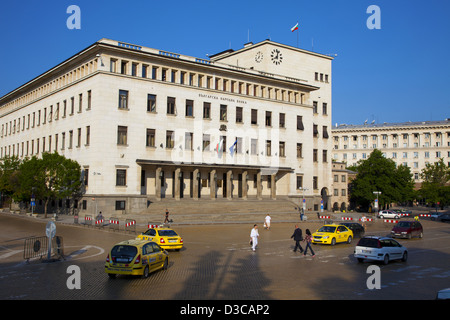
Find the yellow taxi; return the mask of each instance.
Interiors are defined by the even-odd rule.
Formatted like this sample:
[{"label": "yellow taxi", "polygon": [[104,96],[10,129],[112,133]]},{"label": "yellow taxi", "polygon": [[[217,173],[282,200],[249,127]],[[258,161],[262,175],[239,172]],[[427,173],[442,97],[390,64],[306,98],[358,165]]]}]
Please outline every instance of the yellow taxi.
[{"label": "yellow taxi", "polygon": [[351,243],[353,236],[353,232],[344,225],[331,224],[325,225],[320,228],[314,233],[312,235],[312,244],[328,244],[335,245],[336,243],[343,242]]},{"label": "yellow taxi", "polygon": [[156,242],[160,246],[165,249],[173,249],[179,251],[183,246],[183,240],[173,229],[166,227],[154,227],[156,228],[151,228],[136,237],[139,239],[148,240]]},{"label": "yellow taxi", "polygon": [[150,273],[160,269],[167,270],[169,261],[168,253],[156,243],[151,241],[138,239],[131,240],[127,240],[116,244],[109,252],[105,264],[105,271],[109,276],[110,278],[114,278],[118,275],[135,275],[147,278]]}]

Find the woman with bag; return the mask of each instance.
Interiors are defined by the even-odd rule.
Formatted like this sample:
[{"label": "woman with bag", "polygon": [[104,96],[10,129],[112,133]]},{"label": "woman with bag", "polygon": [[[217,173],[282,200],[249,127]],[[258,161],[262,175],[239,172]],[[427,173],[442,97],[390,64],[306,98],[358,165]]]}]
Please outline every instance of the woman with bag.
[{"label": "woman with bag", "polygon": [[312,254],[312,257],[315,257],[315,254],[311,246],[312,237],[311,233],[309,229],[306,229],[305,233],[306,233],[304,240],[306,242],[306,246],[304,251],[304,255],[305,257],[308,249],[309,248]]}]

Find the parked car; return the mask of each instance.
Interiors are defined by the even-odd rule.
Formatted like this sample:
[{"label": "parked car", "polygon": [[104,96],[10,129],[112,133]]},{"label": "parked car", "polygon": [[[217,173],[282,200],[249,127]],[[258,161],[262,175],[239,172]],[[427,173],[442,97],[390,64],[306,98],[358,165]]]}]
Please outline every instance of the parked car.
[{"label": "parked car", "polygon": [[353,222],[343,222],[339,224],[345,226],[353,232],[354,237],[362,238],[363,237],[365,233],[365,229],[364,228],[361,224]]},{"label": "parked car", "polygon": [[415,236],[422,238],[423,236],[423,228],[420,222],[416,221],[400,221],[392,228],[391,233],[392,237],[397,237],[406,238],[410,239]]},{"label": "parked car", "polygon": [[388,264],[392,260],[400,259],[405,262],[408,257],[408,252],[407,248],[401,245],[400,243],[393,239],[388,237],[367,236],[360,239],[354,251],[354,255],[360,263],[367,259],[368,260],[381,261],[385,264]]},{"label": "parked car", "polygon": [[450,221],[450,214],[443,214],[444,215],[440,215],[438,218],[439,221],[445,222]]},{"label": "parked car", "polygon": [[179,251],[183,246],[183,240],[179,234],[174,230],[170,228],[164,227],[154,227],[156,228],[151,228],[136,237],[139,239],[147,240],[156,242],[161,248],[168,250],[174,250]]},{"label": "parked car", "polygon": [[431,214],[430,218],[432,221],[439,220],[440,216],[445,214],[441,212],[430,212],[430,216]]},{"label": "parked car", "polygon": [[446,300],[450,299],[450,288],[446,288],[448,289],[443,289],[439,291],[438,292],[436,296],[436,300]]},{"label": "parked car", "polygon": [[381,210],[380,212],[379,210],[377,217],[383,219],[385,218],[398,219],[401,217],[400,214],[397,213],[393,211],[389,210]]}]

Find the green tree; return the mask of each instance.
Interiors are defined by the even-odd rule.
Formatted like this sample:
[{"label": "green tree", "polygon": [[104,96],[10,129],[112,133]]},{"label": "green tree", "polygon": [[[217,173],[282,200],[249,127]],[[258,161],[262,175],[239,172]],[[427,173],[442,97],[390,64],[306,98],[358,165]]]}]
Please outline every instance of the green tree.
[{"label": "green tree", "polygon": [[14,197],[15,201],[29,201],[32,194],[38,199],[44,200],[44,209],[45,217],[47,217],[47,210],[49,202],[53,199],[55,200],[73,196],[78,193],[82,185],[80,177],[81,173],[80,165],[75,161],[64,157],[56,152],[54,153],[43,153],[41,159],[34,156],[20,165],[18,181],[19,181]]},{"label": "green tree", "polygon": [[386,159],[380,151],[375,149],[366,160],[361,160],[351,169],[357,172],[357,176],[352,182],[350,199],[365,208],[369,207],[377,197],[373,192],[378,190],[382,193],[378,195],[379,203],[380,208],[393,202],[400,202],[412,200],[414,195],[414,185],[409,167],[401,166],[397,167],[394,161],[390,159]]},{"label": "green tree", "polygon": [[446,166],[442,157],[440,160],[434,163],[427,163],[424,169],[422,169],[421,176],[422,180],[423,180],[420,192],[421,197],[425,199],[428,203],[435,204],[439,203],[442,209],[446,205],[450,204],[450,187],[448,184],[450,181],[450,168],[447,164]]},{"label": "green tree", "polygon": [[16,180],[19,168],[21,161],[17,156],[4,156],[0,161],[0,191],[2,195],[2,201],[4,197],[10,197],[14,194],[16,186]]}]

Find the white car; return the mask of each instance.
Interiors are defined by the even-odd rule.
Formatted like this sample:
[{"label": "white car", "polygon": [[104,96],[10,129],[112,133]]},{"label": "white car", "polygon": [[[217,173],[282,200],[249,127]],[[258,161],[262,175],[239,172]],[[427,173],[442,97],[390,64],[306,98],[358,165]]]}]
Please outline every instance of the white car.
[{"label": "white car", "polygon": [[367,259],[368,260],[381,261],[385,264],[387,264],[392,260],[400,259],[405,262],[408,257],[408,252],[407,248],[403,246],[398,242],[392,238],[386,237],[367,236],[360,239],[355,249],[354,253],[355,259],[356,257],[360,263]]},{"label": "white car", "polygon": [[395,219],[399,219],[400,217],[401,216],[397,213],[393,211],[389,210],[383,210],[379,211],[377,216],[382,219],[385,218]]}]

